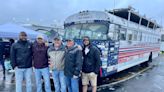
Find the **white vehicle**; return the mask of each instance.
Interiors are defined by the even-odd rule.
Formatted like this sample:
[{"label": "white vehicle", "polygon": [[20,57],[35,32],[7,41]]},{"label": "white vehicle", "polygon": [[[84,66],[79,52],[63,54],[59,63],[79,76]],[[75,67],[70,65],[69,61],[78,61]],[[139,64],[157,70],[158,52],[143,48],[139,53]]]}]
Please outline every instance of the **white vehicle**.
[{"label": "white vehicle", "polygon": [[83,11],[72,15],[67,18],[66,19],[64,23],[65,33],[65,38],[70,38],[70,37],[74,38],[77,43],[81,44],[82,42],[81,40],[83,36],[88,36],[92,39],[93,43],[97,45],[97,46],[101,51],[102,55],[101,56],[101,61],[100,77],[105,77],[111,74],[122,71],[131,67],[135,66],[139,64],[149,64],[145,61],[151,61],[152,59],[157,57],[160,51],[160,28],[161,28],[156,22],[152,21],[147,18],[136,13],[135,12],[132,8],[127,8],[123,9],[117,9],[110,11]]}]

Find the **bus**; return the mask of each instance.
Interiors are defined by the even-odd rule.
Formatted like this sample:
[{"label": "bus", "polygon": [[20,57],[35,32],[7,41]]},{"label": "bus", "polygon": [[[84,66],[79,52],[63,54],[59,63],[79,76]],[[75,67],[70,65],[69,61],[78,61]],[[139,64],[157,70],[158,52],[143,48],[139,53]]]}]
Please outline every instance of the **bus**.
[{"label": "bus", "polygon": [[142,64],[148,64],[148,61],[150,61],[158,56],[160,51],[160,33],[161,26],[156,23],[156,22],[149,19],[144,16],[142,16],[136,12],[135,11],[134,9],[130,8],[123,8],[119,9],[115,9],[107,11],[82,11],[78,13],[72,15],[66,18],[64,22],[65,35],[65,39],[70,38],[71,38],[75,39],[76,43],[81,44],[82,44],[82,38],[85,36],[89,36],[91,39],[93,44],[94,44],[100,49],[101,53],[101,66],[99,76],[103,78],[115,73],[117,73],[124,70],[137,65]]}]

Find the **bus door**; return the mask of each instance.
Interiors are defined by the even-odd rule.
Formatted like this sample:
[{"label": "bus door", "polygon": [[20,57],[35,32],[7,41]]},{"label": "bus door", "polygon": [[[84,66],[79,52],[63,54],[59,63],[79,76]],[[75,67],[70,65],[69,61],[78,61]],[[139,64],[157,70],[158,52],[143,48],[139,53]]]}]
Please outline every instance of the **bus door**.
[{"label": "bus door", "polygon": [[94,44],[100,49],[101,55],[101,66],[100,73],[100,77],[105,77],[112,74],[117,72],[118,56],[119,43],[115,41],[107,40],[96,40],[92,41],[93,43]]},{"label": "bus door", "polygon": [[[107,58],[106,56],[107,60],[106,59],[104,60],[102,57],[102,77],[104,77],[108,76],[117,72],[118,59],[119,49],[120,44],[119,40],[120,26],[115,24],[110,24],[108,34],[108,42],[107,40],[108,46],[106,46],[108,49],[108,54]],[[106,62],[104,61],[106,60]]]}]

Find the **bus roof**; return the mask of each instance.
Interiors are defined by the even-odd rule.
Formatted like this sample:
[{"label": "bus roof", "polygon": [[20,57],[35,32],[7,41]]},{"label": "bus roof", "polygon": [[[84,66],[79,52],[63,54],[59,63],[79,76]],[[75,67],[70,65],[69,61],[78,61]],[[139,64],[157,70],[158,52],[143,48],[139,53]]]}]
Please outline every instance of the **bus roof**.
[{"label": "bus roof", "polygon": [[106,11],[84,11],[74,14],[70,16],[65,20],[65,24],[69,23],[78,22],[86,21],[101,20],[110,21],[111,23],[110,18],[118,19],[115,17],[113,16],[115,16],[119,17],[128,21],[130,21],[134,23],[136,23],[143,26],[147,27],[151,29],[156,28],[162,28],[162,26],[160,26],[160,25],[155,22],[157,21],[153,21],[150,19],[146,18],[146,16],[142,16],[137,12],[135,12],[135,9],[131,7],[127,7],[129,8],[112,9],[114,10]]},{"label": "bus roof", "polygon": [[64,23],[66,24],[69,23],[82,21],[86,20],[84,21],[98,20],[109,20],[109,18],[108,13],[101,11],[83,11],[78,13],[77,13],[70,16],[66,19]]}]

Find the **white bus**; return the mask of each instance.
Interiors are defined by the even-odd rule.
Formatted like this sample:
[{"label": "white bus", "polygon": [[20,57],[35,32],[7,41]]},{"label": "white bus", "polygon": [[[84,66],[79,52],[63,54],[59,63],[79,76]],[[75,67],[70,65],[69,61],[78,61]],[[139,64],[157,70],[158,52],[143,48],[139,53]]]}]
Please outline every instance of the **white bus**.
[{"label": "white bus", "polygon": [[161,27],[155,22],[154,22],[143,16],[141,16],[133,11],[134,10],[130,8],[127,8],[123,9],[117,9],[110,11],[83,11],[72,15],[67,18],[66,19],[64,23],[65,34],[65,38],[70,38],[70,37],[74,38],[77,43],[81,44],[82,42],[81,40],[83,36],[89,36],[92,40],[93,44],[96,44],[99,49],[100,49],[102,54],[101,56],[101,60],[100,77],[105,77],[114,73],[119,72],[139,64],[147,64],[146,60],[147,61],[151,60],[150,61],[154,58],[157,57],[160,51],[160,35],[159,31]]}]

